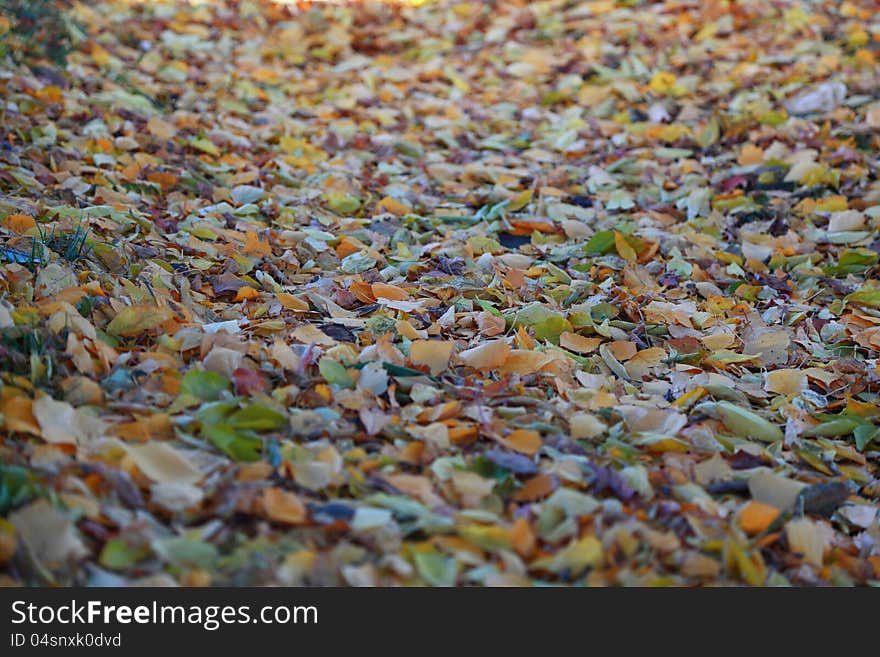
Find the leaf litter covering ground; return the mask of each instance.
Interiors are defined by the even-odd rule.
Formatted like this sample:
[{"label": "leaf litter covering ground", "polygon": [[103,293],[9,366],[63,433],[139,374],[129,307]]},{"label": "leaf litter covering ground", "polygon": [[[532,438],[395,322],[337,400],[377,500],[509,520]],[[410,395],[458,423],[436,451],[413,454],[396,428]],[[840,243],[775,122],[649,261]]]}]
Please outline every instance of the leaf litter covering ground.
[{"label": "leaf litter covering ground", "polygon": [[879,20],[870,3],[554,2],[430,3],[420,7],[239,4],[100,3],[73,9],[83,35],[64,72],[47,65],[3,71],[2,262],[0,268],[2,463],[0,554],[6,584],[527,585],[862,584],[880,581],[878,352],[880,348]]}]

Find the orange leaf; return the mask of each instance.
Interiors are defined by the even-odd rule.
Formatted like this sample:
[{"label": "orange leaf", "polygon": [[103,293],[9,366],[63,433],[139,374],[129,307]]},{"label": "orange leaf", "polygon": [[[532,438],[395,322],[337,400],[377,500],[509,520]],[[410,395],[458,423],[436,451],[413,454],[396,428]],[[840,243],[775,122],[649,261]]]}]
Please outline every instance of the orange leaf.
[{"label": "orange leaf", "polygon": [[511,544],[514,550],[520,555],[525,557],[529,556],[534,552],[536,544],[536,538],[527,520],[523,518],[518,518],[513,524],[510,531]]},{"label": "orange leaf", "polygon": [[418,441],[414,441],[407,444],[401,451],[398,457],[400,461],[414,465],[420,464],[425,450],[425,443]]},{"label": "orange leaf", "polygon": [[22,394],[14,394],[14,388],[4,388],[0,400],[0,413],[3,417],[5,429],[7,433],[18,432],[27,433],[40,436],[42,432],[32,411],[32,399]]},{"label": "orange leaf", "polygon": [[61,88],[56,85],[49,85],[44,87],[35,93],[34,96],[48,103],[59,103],[63,102],[63,94]]},{"label": "orange leaf", "polygon": [[408,300],[410,297],[409,293],[405,290],[394,285],[383,283],[373,283],[371,287],[372,293],[376,298],[383,298],[393,300]]},{"label": "orange leaf", "polygon": [[433,407],[427,408],[418,415],[419,422],[434,422],[446,420],[457,417],[461,410],[461,403],[458,401],[448,401]]},{"label": "orange leaf", "polygon": [[24,233],[36,227],[36,223],[33,217],[25,214],[10,214],[5,219],[3,223],[10,230],[17,233]]},{"label": "orange leaf", "polygon": [[308,312],[309,308],[309,304],[305,301],[291,294],[280,292],[276,294],[276,298],[281,305],[286,309],[301,312]]},{"label": "orange leaf", "polygon": [[248,255],[259,257],[266,257],[272,255],[271,247],[268,240],[262,240],[256,231],[247,231],[245,243],[243,248],[244,252]]},{"label": "orange leaf", "polygon": [[237,292],[235,299],[236,302],[246,300],[251,300],[260,298],[261,294],[258,290],[250,286],[242,286]]},{"label": "orange leaf", "polygon": [[348,287],[348,289],[356,298],[364,303],[374,303],[376,300],[376,296],[373,292],[373,288],[371,284],[363,281],[353,281]]},{"label": "orange leaf", "polygon": [[739,515],[739,523],[741,527],[747,534],[752,535],[758,534],[766,530],[779,516],[781,512],[777,507],[761,502],[752,500],[744,506]]},{"label": "orange leaf", "polygon": [[539,432],[533,430],[523,429],[516,429],[501,442],[506,446],[515,451],[531,456],[537,453],[542,445],[541,438]]},{"label": "orange leaf", "polygon": [[558,234],[564,232],[561,228],[552,223],[545,221],[512,219],[508,223],[512,226],[511,234],[516,235],[530,235],[534,232],[549,233]]},{"label": "orange leaf", "polygon": [[341,259],[346,257],[351,254],[359,252],[367,246],[355,238],[347,236],[343,236],[336,248],[337,257]]},{"label": "orange leaf", "polygon": [[871,565],[874,575],[874,579],[880,579],[880,555],[868,557],[868,561]]},{"label": "orange leaf", "polygon": [[577,353],[589,353],[597,349],[602,342],[602,337],[587,337],[571,332],[563,332],[559,338],[561,347]]},{"label": "orange leaf", "polygon": [[476,440],[479,434],[476,427],[471,425],[459,425],[454,427],[449,428],[448,433],[449,440],[452,444],[459,445],[470,443]]},{"label": "orange leaf", "polygon": [[99,44],[93,43],[91,46],[91,55],[93,60],[97,65],[102,67],[108,65],[111,57],[109,52]]},{"label": "orange leaf", "polygon": [[630,341],[614,341],[609,344],[610,350],[614,356],[616,358],[621,361],[626,361],[636,355],[637,351],[637,347],[635,343]]},{"label": "orange leaf", "polygon": [[145,422],[136,419],[135,421],[125,422],[115,425],[112,429],[113,434],[127,441],[140,442],[144,442],[150,440],[150,435],[149,428]]},{"label": "orange leaf", "polygon": [[510,354],[510,348],[506,341],[501,339],[486,342],[480,345],[459,353],[458,357],[467,366],[484,371],[495,369],[504,365]]},{"label": "orange leaf", "polygon": [[289,524],[301,524],[306,521],[308,513],[304,504],[296,494],[275,487],[265,490],[262,498],[263,506],[267,516],[273,521]]},{"label": "orange leaf", "polygon": [[520,502],[533,502],[548,496],[558,487],[558,479],[551,475],[541,474],[532,477],[525,482],[522,488],[517,491],[513,500]]},{"label": "orange leaf", "polygon": [[527,350],[536,348],[536,342],[528,333],[522,325],[517,329],[516,338],[516,344],[519,349]]},{"label": "orange leaf", "polygon": [[159,184],[163,191],[167,191],[173,188],[178,183],[178,177],[173,174],[165,172],[152,172],[147,175],[147,180]]}]

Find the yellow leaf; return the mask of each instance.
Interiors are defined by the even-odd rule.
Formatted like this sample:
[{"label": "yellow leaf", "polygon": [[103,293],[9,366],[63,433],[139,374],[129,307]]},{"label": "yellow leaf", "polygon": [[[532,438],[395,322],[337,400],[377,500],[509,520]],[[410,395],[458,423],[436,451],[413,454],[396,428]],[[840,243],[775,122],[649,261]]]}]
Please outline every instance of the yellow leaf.
[{"label": "yellow leaf", "polygon": [[142,444],[127,446],[128,455],[141,472],[152,481],[159,482],[170,482],[194,484],[202,478],[202,474],[181,452],[162,442],[153,441]]},{"label": "yellow leaf", "polygon": [[109,64],[111,57],[109,52],[97,43],[96,43],[91,46],[91,56],[93,60],[98,66],[103,67]]},{"label": "yellow leaf", "polygon": [[203,152],[216,157],[220,155],[220,152],[216,145],[207,138],[191,138],[189,142],[191,146]]},{"label": "yellow leaf", "polygon": [[564,548],[555,555],[541,558],[535,561],[533,566],[555,572],[567,571],[579,575],[585,568],[601,566],[604,560],[602,544],[598,538],[592,535],[587,535]]},{"label": "yellow leaf", "polygon": [[402,216],[408,213],[412,212],[412,208],[401,201],[390,196],[386,196],[378,203],[377,208],[380,212],[385,212],[393,214],[397,216]]},{"label": "yellow leaf", "polygon": [[495,525],[480,525],[472,524],[463,526],[458,528],[458,534],[464,539],[485,550],[492,551],[507,549],[512,548],[510,531],[502,527]]},{"label": "yellow leaf", "polygon": [[67,402],[57,401],[47,395],[43,395],[35,400],[32,405],[32,411],[34,416],[39,423],[43,439],[51,443],[75,444],[83,437],[79,429],[74,407]]},{"label": "yellow leaf", "polygon": [[807,389],[808,382],[806,374],[802,371],[794,369],[780,369],[765,373],[765,380],[764,389],[768,392],[789,396],[794,396]]},{"label": "yellow leaf", "polygon": [[506,207],[507,211],[515,212],[521,210],[530,203],[533,197],[533,189],[527,189],[517,194],[510,199]]},{"label": "yellow leaf", "polygon": [[637,258],[637,254],[627,241],[624,235],[617,231],[614,231],[614,235],[615,247],[620,257],[628,261],[635,261]]},{"label": "yellow leaf", "polygon": [[295,329],[290,335],[297,341],[304,344],[316,344],[324,346],[333,346],[337,344],[336,340],[327,335],[316,326],[312,324],[303,324]]},{"label": "yellow leaf", "polygon": [[764,153],[763,149],[752,144],[745,144],[741,150],[738,159],[738,163],[742,166],[752,166],[761,164],[763,161]]},{"label": "yellow leaf", "polygon": [[803,555],[803,559],[808,563],[816,567],[822,567],[826,550],[830,547],[834,532],[826,523],[805,518],[798,518],[788,522],[785,528],[786,536],[791,552]]},{"label": "yellow leaf", "polygon": [[134,336],[157,327],[172,318],[173,314],[171,310],[167,308],[142,304],[125,307],[108,325],[106,329],[108,334],[124,337]]},{"label": "yellow leaf", "polygon": [[665,94],[670,91],[677,81],[677,79],[675,75],[669,72],[657,72],[652,78],[649,83],[649,87],[652,92],[659,94]]},{"label": "yellow leaf", "polygon": [[453,349],[456,341],[425,340],[416,340],[411,343],[409,356],[410,362],[416,365],[421,365],[428,366],[432,374],[438,374],[447,368]]},{"label": "yellow leaf", "polygon": [[152,116],[147,123],[147,129],[151,135],[160,139],[170,139],[177,134],[177,128],[172,124],[167,121],[164,121],[157,116]]},{"label": "yellow leaf", "polygon": [[840,212],[848,209],[848,200],[845,196],[839,195],[831,195],[817,200],[813,212]]}]

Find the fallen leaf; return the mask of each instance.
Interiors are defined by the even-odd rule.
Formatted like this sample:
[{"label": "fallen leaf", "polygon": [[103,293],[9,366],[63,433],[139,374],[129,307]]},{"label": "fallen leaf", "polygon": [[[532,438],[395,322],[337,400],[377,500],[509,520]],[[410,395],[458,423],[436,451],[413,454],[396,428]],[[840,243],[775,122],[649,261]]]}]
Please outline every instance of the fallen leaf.
[{"label": "fallen leaf", "polygon": [[147,331],[155,329],[173,317],[172,311],[166,308],[144,305],[127,306],[115,316],[105,329],[108,334],[124,337],[135,336]]},{"label": "fallen leaf", "polygon": [[263,504],[267,517],[274,521],[286,524],[296,525],[305,523],[308,518],[308,510],[298,496],[291,492],[276,487],[272,487],[265,490],[262,497]]},{"label": "fallen leaf", "polygon": [[458,353],[457,356],[462,363],[469,367],[483,371],[499,368],[504,365],[510,353],[510,348],[506,341],[500,340],[494,340]]}]

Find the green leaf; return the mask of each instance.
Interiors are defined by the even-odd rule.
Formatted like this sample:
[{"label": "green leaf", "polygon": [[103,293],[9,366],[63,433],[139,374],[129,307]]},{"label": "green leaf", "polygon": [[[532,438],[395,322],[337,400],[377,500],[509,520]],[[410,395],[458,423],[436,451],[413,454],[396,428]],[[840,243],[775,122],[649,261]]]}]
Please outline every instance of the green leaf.
[{"label": "green leaf", "polygon": [[99,563],[106,568],[113,570],[122,570],[130,567],[145,558],[150,552],[149,548],[145,545],[133,546],[123,539],[119,538],[114,538],[106,542],[99,556]]},{"label": "green leaf", "polygon": [[502,316],[501,312],[496,309],[491,302],[485,300],[479,299],[473,300],[485,311],[490,313],[496,316]]},{"label": "green leaf", "polygon": [[498,253],[503,250],[499,242],[491,237],[483,236],[473,236],[467,240],[467,243],[471,248],[475,254],[492,253]]},{"label": "green leaf", "polygon": [[560,333],[574,330],[571,323],[563,317],[558,315],[553,315],[547,317],[533,326],[536,338],[558,344]]},{"label": "green leaf", "polygon": [[620,312],[619,308],[609,303],[600,303],[590,308],[590,315],[593,321],[600,324],[605,321],[612,319],[618,316]]},{"label": "green leaf", "polygon": [[863,452],[870,442],[875,439],[878,433],[878,428],[872,424],[865,424],[855,428],[853,432],[857,449]]},{"label": "green leaf", "polygon": [[434,377],[429,375],[424,372],[415,369],[397,365],[392,363],[384,362],[383,361],[382,366],[389,375],[396,377],[416,377],[420,376],[429,378],[434,381],[438,380]]},{"label": "green leaf", "polygon": [[361,201],[357,198],[351,195],[338,192],[327,192],[325,195],[328,207],[336,214],[345,216],[354,214],[361,207]]},{"label": "green leaf", "polygon": [[267,406],[259,404],[255,404],[246,407],[234,413],[228,418],[227,422],[232,426],[239,429],[251,429],[257,431],[269,431],[283,427],[288,423],[287,416]]},{"label": "green leaf", "polygon": [[457,573],[457,567],[455,559],[444,555],[436,551],[429,551],[427,552],[417,552],[414,557],[414,562],[420,576],[428,583],[435,586],[454,586]]},{"label": "green leaf", "polygon": [[876,308],[880,308],[880,289],[872,289],[863,289],[850,294],[843,298],[845,301]]},{"label": "green leaf", "polygon": [[614,231],[609,230],[596,233],[588,242],[583,249],[585,253],[593,255],[604,255],[615,251],[615,246]]},{"label": "green leaf", "polygon": [[612,191],[605,205],[607,210],[620,209],[626,210],[634,207],[635,203],[631,195],[624,190],[619,189]]},{"label": "green leaf", "polygon": [[203,424],[208,425],[221,423],[234,411],[238,408],[240,401],[239,397],[234,399],[217,401],[202,404],[193,416],[197,420]]},{"label": "green leaf", "polygon": [[167,560],[180,567],[209,569],[213,567],[219,556],[219,552],[214,545],[203,540],[180,536],[161,540],[158,545],[158,549]]},{"label": "green leaf", "polygon": [[189,144],[196,149],[216,157],[220,155],[220,151],[213,142],[206,138],[194,138],[189,139]]},{"label": "green leaf", "polygon": [[873,424],[857,416],[851,415],[843,415],[839,416],[825,415],[821,417],[827,420],[819,424],[804,431],[803,435],[807,437],[836,437],[848,435],[854,432],[858,427],[865,427],[874,428]]},{"label": "green leaf", "polygon": [[836,265],[825,267],[823,270],[827,275],[836,277],[845,276],[852,273],[862,273],[869,267],[877,263],[880,256],[876,253],[867,249],[860,248],[858,249],[848,249],[843,251],[840,256]]},{"label": "green leaf", "polygon": [[534,563],[533,567],[559,573],[566,571],[577,575],[587,568],[595,567],[603,563],[603,550],[601,541],[594,536],[588,535],[570,544],[553,555],[537,559]]},{"label": "green leaf", "polygon": [[338,385],[344,388],[349,388],[354,386],[354,382],[344,366],[342,364],[330,357],[324,356],[319,361],[318,365],[320,374],[325,379],[327,383]]},{"label": "green leaf", "polygon": [[772,442],[781,441],[784,436],[782,430],[777,426],[753,412],[726,401],[715,402],[715,407],[722,421],[727,428],[742,437],[756,439],[765,442]]},{"label": "green leaf", "polygon": [[720,128],[717,120],[713,116],[702,129],[697,132],[695,138],[700,147],[705,149],[717,142],[720,137]]},{"label": "green leaf", "polygon": [[523,326],[529,328],[534,328],[551,318],[563,318],[560,314],[551,310],[541,303],[537,302],[528,304],[517,311],[513,316],[512,328],[515,328],[519,326]]},{"label": "green leaf", "polygon": [[362,273],[376,266],[376,260],[367,253],[357,252],[344,257],[340,264],[340,268],[344,273],[351,274],[357,274]]},{"label": "green leaf", "polygon": [[32,498],[40,494],[41,490],[30,470],[20,466],[0,463],[0,515],[4,516],[11,510],[23,504]]},{"label": "green leaf", "polygon": [[511,545],[510,535],[507,531],[496,525],[466,525],[458,528],[457,531],[460,537],[486,551],[495,552],[502,550],[510,549]]},{"label": "green leaf", "polygon": [[236,461],[251,462],[260,460],[263,441],[251,431],[237,428],[227,424],[217,424],[203,427],[202,432],[207,439],[225,454]]},{"label": "green leaf", "polygon": [[192,369],[182,378],[180,392],[197,398],[204,401],[214,401],[220,398],[222,392],[232,389],[232,383],[220,374],[214,372]]}]

